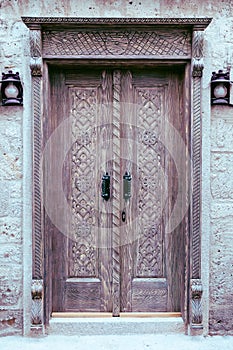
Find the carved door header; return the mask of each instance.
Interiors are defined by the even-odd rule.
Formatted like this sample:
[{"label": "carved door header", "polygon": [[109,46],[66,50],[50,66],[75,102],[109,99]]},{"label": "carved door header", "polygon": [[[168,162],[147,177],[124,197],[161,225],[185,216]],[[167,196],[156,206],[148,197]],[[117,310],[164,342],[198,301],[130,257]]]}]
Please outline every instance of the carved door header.
[{"label": "carved door header", "polygon": [[195,19],[183,18],[145,18],[143,19],[123,18],[36,18],[24,17],[22,21],[30,28],[32,32],[39,31],[42,35],[40,39],[38,36],[38,41],[42,42],[42,48],[41,57],[47,58],[114,58],[173,59],[191,59],[192,54],[191,49],[192,30],[204,30],[211,20],[208,18],[199,18]]}]

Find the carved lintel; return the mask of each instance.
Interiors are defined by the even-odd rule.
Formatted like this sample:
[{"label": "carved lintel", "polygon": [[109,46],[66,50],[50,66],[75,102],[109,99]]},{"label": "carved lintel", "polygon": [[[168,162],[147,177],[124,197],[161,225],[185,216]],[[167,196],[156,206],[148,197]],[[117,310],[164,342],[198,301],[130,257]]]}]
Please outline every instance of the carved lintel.
[{"label": "carved lintel", "polygon": [[42,47],[41,30],[35,30],[35,29],[30,31],[30,45],[31,59],[30,66],[31,70],[31,74],[34,76],[41,76],[42,74]]},{"label": "carved lintel", "polygon": [[203,49],[204,33],[201,31],[194,31],[193,33],[192,52],[192,66],[193,68],[192,73],[193,77],[202,77],[202,71],[204,67],[203,60]]},{"label": "carved lintel", "polygon": [[39,327],[43,327],[43,280],[34,280],[32,281],[31,290],[32,301],[31,318],[31,323],[32,327],[35,326]]},{"label": "carved lintel", "polygon": [[202,328],[202,301],[202,297],[203,289],[202,284],[200,279],[191,279],[190,288],[191,309],[190,312],[190,319],[191,327],[194,328]]}]

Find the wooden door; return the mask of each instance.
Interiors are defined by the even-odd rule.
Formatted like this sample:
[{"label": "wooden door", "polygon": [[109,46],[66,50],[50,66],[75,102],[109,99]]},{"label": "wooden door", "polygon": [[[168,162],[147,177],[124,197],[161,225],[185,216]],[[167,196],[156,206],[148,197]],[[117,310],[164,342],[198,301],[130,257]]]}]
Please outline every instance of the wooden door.
[{"label": "wooden door", "polygon": [[160,68],[155,69],[131,70],[122,72],[121,79],[121,138],[122,142],[121,151],[121,180],[125,172],[130,172],[132,177],[131,183],[132,195],[129,200],[124,200],[121,194],[121,209],[125,212],[126,220],[121,225],[121,312],[152,312],[181,311],[184,301],[185,238],[186,232],[187,217],[182,217],[181,211],[187,204],[183,195],[184,204],[180,202],[176,217],[180,217],[179,224],[173,225],[172,213],[178,197],[178,192],[185,192],[186,181],[180,187],[177,167],[181,167],[183,172],[182,179],[186,180],[187,172],[186,152],[188,123],[185,119],[183,107],[183,73],[178,69]]},{"label": "wooden door", "polygon": [[[52,311],[99,312],[112,312],[115,317],[122,312],[136,312],[179,311],[184,294],[185,249],[184,245],[185,229],[185,220],[172,232],[166,233],[166,228],[177,194],[177,175],[176,166],[166,146],[167,139],[172,137],[169,128],[170,123],[183,134],[182,95],[182,72],[162,68],[156,69],[93,69],[81,67],[77,69],[63,71],[51,70],[50,74],[52,103],[50,112],[51,120],[44,123],[45,144],[55,130],[68,120],[68,126],[62,135],[60,145],[68,150],[64,160],[62,172],[62,189],[70,209],[63,214],[61,209],[58,215],[61,221],[66,223],[64,233],[49,215],[44,216],[46,231],[51,233],[51,263],[53,267],[52,288]],[[106,201],[101,196],[102,176],[107,172],[110,177],[110,198]],[[124,174],[130,175],[131,194],[125,194]],[[48,169],[52,170],[55,166],[56,158],[52,157]],[[54,154],[55,150],[52,145],[49,153]]]}]

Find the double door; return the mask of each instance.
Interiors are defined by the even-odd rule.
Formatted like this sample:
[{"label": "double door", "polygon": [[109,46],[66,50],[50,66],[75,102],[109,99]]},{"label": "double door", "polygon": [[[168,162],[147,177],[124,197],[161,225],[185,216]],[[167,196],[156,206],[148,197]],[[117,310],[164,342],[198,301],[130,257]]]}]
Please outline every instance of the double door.
[{"label": "double door", "polygon": [[[171,227],[170,218],[179,196],[179,181],[176,160],[176,140],[174,136],[174,128],[186,144],[187,125],[184,120],[183,105],[183,70],[162,67],[138,69],[132,68],[123,69],[115,68],[98,69],[81,66],[73,69],[51,69],[50,74],[51,108],[49,121],[44,121],[45,148],[50,143],[50,158],[45,172],[50,181],[58,160],[59,154],[64,153],[60,185],[67,206],[66,210],[61,207],[56,217],[62,224],[55,223],[50,209],[45,210],[45,227],[51,246],[51,255],[49,263],[52,267],[52,287],[51,296],[53,312],[110,312],[116,317],[122,312],[155,312],[180,311],[184,298],[185,244],[187,218],[181,215],[180,221],[175,227]],[[57,193],[52,191],[48,193],[53,211],[59,207]],[[49,142],[58,129],[62,130],[62,136],[58,142]]]}]

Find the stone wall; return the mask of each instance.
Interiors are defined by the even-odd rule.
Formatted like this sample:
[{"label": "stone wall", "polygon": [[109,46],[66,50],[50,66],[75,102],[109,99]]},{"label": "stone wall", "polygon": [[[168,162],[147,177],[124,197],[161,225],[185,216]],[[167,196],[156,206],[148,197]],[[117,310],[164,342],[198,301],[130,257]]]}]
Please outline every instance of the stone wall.
[{"label": "stone wall", "polygon": [[98,17],[213,17],[212,22],[205,32],[204,65],[202,98],[203,146],[202,190],[202,279],[204,288],[203,299],[204,325],[205,333],[218,334],[233,333],[232,315],[233,311],[233,248],[232,244],[233,222],[233,113],[231,107],[217,106],[210,108],[209,87],[211,72],[233,64],[233,2],[229,0],[194,1],[186,0],[76,0],[0,0],[0,72],[6,72],[10,69],[19,71],[24,87],[24,107],[0,107],[0,154],[1,158],[0,175],[0,191],[1,195],[0,210],[0,282],[0,334],[27,333],[30,322],[30,301],[31,227],[31,119],[30,103],[31,82],[29,66],[29,33],[20,16],[63,16]]},{"label": "stone wall", "polygon": [[211,263],[210,300],[210,332],[213,334],[225,334],[226,332],[233,335],[233,321],[232,317],[233,293],[233,246],[232,242],[233,224],[233,130],[233,111],[229,109],[223,112],[220,106],[212,109],[211,124],[211,139],[212,143],[211,152],[211,193],[212,197],[211,210]]}]

